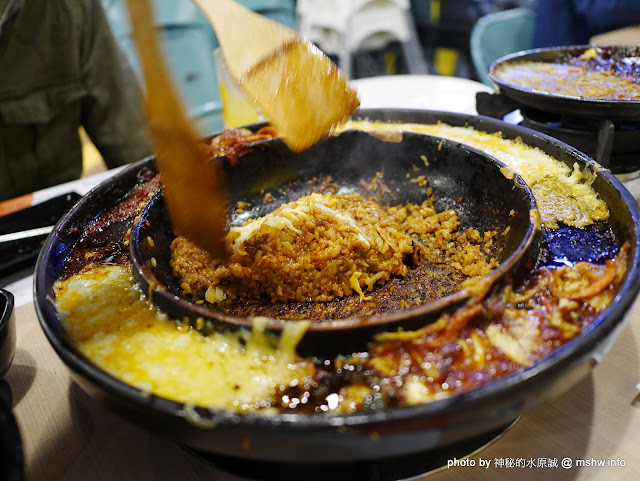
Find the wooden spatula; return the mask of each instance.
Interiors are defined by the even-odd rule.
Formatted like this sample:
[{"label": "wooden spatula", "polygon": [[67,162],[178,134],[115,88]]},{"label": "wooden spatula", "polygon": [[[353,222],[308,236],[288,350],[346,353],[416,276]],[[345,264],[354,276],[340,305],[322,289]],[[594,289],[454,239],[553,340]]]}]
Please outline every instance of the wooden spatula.
[{"label": "wooden spatula", "polygon": [[157,158],[156,161],[163,179],[165,198],[175,232],[188,238],[217,257],[225,258],[226,214],[227,201],[221,172],[217,164],[211,161],[200,146],[200,140],[184,111],[168,74],[153,23],[152,11],[148,0],[127,0],[134,36],[138,49],[145,79],[147,119]]},{"label": "wooden spatula", "polygon": [[359,105],[356,92],[348,86],[346,78],[327,57],[309,42],[302,39],[295,31],[250,10],[232,0],[193,0],[213,26],[232,77],[250,99],[260,106],[263,115],[273,126],[286,144],[294,151],[300,151],[312,145],[328,134],[332,126],[346,119]]}]

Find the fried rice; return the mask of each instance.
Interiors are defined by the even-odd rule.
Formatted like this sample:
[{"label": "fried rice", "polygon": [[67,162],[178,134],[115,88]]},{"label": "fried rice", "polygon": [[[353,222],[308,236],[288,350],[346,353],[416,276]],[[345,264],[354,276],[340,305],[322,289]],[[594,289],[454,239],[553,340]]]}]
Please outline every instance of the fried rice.
[{"label": "fried rice", "polygon": [[483,244],[491,244],[492,233],[481,234],[473,228],[458,234],[459,221],[453,210],[437,213],[427,200],[421,205],[385,206],[355,193],[348,194],[314,193],[282,206],[263,217],[246,222],[243,226],[231,228],[227,238],[229,257],[226,263],[214,258],[184,237],[177,237],[172,244],[172,268],[180,283],[184,295],[214,303],[228,299],[267,297],[273,302],[326,302],[338,297],[356,294],[362,299],[378,284],[382,284],[394,276],[406,276],[409,264],[416,264],[418,258],[429,257],[431,262],[448,262],[469,278],[488,274],[498,263],[483,250]]}]

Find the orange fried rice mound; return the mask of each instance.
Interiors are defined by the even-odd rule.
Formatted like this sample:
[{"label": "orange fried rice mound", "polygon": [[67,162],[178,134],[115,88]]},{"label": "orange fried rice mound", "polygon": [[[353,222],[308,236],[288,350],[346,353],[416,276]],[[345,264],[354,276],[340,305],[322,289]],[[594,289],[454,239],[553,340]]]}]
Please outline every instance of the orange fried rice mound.
[{"label": "orange fried rice mound", "polygon": [[228,298],[255,297],[265,295],[274,301],[325,301],[357,292],[362,296],[378,282],[383,282],[393,275],[405,276],[408,267],[402,262],[406,255],[413,252],[412,240],[402,229],[398,218],[389,214],[384,207],[357,194],[312,194],[282,206],[263,217],[246,222],[242,227],[231,227],[227,239],[230,255],[224,264],[209,258],[207,253],[198,249],[187,239],[178,236],[172,244],[172,265],[174,272],[182,281],[181,286],[186,294],[196,298],[204,296],[207,301],[214,302]]},{"label": "orange fried rice mound", "polygon": [[207,301],[214,302],[230,298],[267,296],[274,301],[326,301],[356,292],[363,296],[365,290],[371,290],[376,283],[385,281],[394,275],[404,276],[408,267],[403,263],[404,257],[413,252],[412,239],[401,226],[401,219],[388,213],[386,208],[357,194],[312,194],[282,206],[263,217],[246,222],[242,227],[232,227],[226,239],[230,254],[225,264],[217,261],[182,237],[176,238],[172,245],[172,265],[174,272],[182,281],[181,286],[186,294],[196,298],[204,296]]},{"label": "orange fried rice mound", "polygon": [[449,264],[468,277],[487,275],[498,263],[480,247],[490,245],[493,233],[482,236],[474,229],[458,232],[458,218],[453,210],[437,213],[427,200],[424,204],[389,207],[367,199],[358,194],[322,194],[314,193],[282,206],[263,217],[245,222],[244,226],[231,228],[226,240],[229,257],[224,263],[182,236],[173,240],[171,264],[175,276],[179,279],[183,295],[213,303],[231,299],[268,297],[272,302],[323,302],[357,293],[361,299],[378,284],[382,284],[394,276],[406,276],[408,263],[414,265],[417,258],[429,257],[432,262]]}]

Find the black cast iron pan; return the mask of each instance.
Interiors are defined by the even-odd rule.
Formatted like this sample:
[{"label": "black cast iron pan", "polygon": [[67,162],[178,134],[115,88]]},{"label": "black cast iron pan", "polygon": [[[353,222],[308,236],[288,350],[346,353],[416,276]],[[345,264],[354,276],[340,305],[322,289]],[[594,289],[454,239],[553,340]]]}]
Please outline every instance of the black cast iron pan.
[{"label": "black cast iron pan", "polygon": [[4,289],[0,289],[0,481],[22,481],[23,477],[23,448],[19,429],[12,411],[12,402],[11,389],[8,383],[3,379],[13,360],[16,346],[16,324],[14,308],[14,298],[12,294]]},{"label": "black cast iron pan", "polygon": [[[489,67],[488,77],[500,93],[526,106],[540,110],[574,116],[581,116],[600,119],[636,121],[640,119],[640,101],[596,99],[561,95],[532,89],[507,83],[501,79],[498,72],[508,64],[529,61],[552,63],[561,63],[573,58],[578,57],[588,49],[595,47],[591,45],[555,47],[529,50],[519,52],[502,57],[494,61]],[[631,58],[640,59],[640,47],[608,46],[598,46],[597,48],[612,60],[620,60],[624,58]],[[640,63],[635,68],[640,71]]]},{"label": "black cast iron pan", "polygon": [[[449,398],[418,406],[389,409],[378,412],[336,416],[285,414],[266,416],[196,408],[203,422],[195,423],[186,419],[184,405],[146,393],[115,378],[94,365],[79,352],[65,332],[61,319],[49,299],[53,292],[53,284],[64,267],[65,259],[80,240],[73,232],[73,226],[83,225],[119,201],[139,180],[141,164],[132,165],[85,196],[59,223],[47,240],[38,261],[35,282],[35,304],[43,330],[55,350],[71,371],[75,380],[89,393],[129,420],[197,450],[241,459],[268,460],[278,462],[338,462],[385,458],[441,447],[503,426],[524,413],[560,395],[588,374],[606,352],[624,324],[624,318],[640,287],[639,229],[640,213],[634,200],[615,177],[579,152],[547,136],[493,119],[441,112],[396,110],[362,111],[363,116],[378,120],[433,123],[440,121],[459,126],[468,125],[487,132],[501,132],[508,138],[521,138],[524,143],[537,147],[569,165],[576,163],[597,173],[593,187],[609,206],[612,216],[607,223],[614,235],[616,247],[628,241],[628,269],[614,302],[594,322],[589,329],[539,363],[476,389]],[[569,258],[589,256],[590,246],[586,242],[583,249],[570,254]]]},{"label": "black cast iron pan", "polygon": [[16,325],[14,309],[14,296],[8,291],[0,288],[0,381],[8,370],[14,358],[16,346]]},{"label": "black cast iron pan", "polygon": [[[330,138],[301,153],[292,153],[279,139],[263,143],[232,166],[223,158],[214,159],[222,163],[230,199],[230,225],[241,225],[243,221],[261,216],[281,205],[307,195],[314,186],[329,178],[343,192],[359,191],[363,196],[371,195],[366,186],[380,173],[388,190],[380,201],[391,205],[420,204],[428,198],[427,189],[431,188],[436,210],[455,209],[461,222],[460,232],[471,226],[481,231],[509,232],[496,237],[491,251],[500,264],[488,277],[494,282],[504,275],[526,275],[535,264],[539,251],[539,217],[532,194],[518,175],[508,179],[501,170],[506,165],[467,146],[430,136],[406,133],[401,142],[386,142],[361,131],[351,131]],[[266,299],[251,310],[271,319],[266,329],[278,332],[286,325],[288,316],[310,311],[317,320],[311,323],[297,351],[316,354],[327,351],[350,353],[364,348],[372,333],[382,330],[416,329],[433,320],[443,311],[460,305],[471,295],[460,284],[445,289],[442,278],[451,273],[442,271],[434,280],[439,290],[451,292],[410,309],[394,311],[385,307],[372,315],[360,314],[361,301],[357,295],[328,304],[298,303],[273,303]],[[176,319],[190,319],[193,326],[199,318],[211,321],[210,328],[251,327],[252,321],[250,317],[204,305],[182,296],[179,280],[174,277],[170,263],[172,241],[175,237],[161,192],[150,201],[130,234],[130,254],[134,275],[145,293],[151,295],[154,303]],[[414,289],[406,285],[385,285],[370,292],[373,297],[388,297],[400,289]],[[412,282],[421,286],[417,292],[424,292],[432,278],[416,275]],[[427,188],[411,180],[420,174],[429,179]],[[235,207],[238,201],[247,202],[252,206],[237,214]],[[263,203],[264,192],[271,194],[271,202]],[[421,156],[429,160],[426,167]]]}]

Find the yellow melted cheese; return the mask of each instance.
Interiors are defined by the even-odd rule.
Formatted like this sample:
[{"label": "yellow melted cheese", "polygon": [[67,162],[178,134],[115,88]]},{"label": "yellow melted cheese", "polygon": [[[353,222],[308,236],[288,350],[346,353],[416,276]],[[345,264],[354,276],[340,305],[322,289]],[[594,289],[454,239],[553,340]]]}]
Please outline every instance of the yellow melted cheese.
[{"label": "yellow melted cheese", "polygon": [[314,193],[308,196],[303,197],[289,204],[284,205],[263,217],[248,221],[242,226],[234,226],[229,229],[229,238],[235,238],[232,245],[235,253],[246,255],[243,247],[247,240],[271,232],[271,227],[281,230],[286,228],[301,236],[304,232],[298,228],[302,224],[314,221],[313,209],[320,210],[339,227],[356,233],[365,248],[369,249],[371,245],[354,219],[348,212],[343,212],[333,209],[336,203],[335,199],[331,195]]},{"label": "yellow melted cheese", "polygon": [[306,323],[293,323],[284,332],[279,341],[264,333],[265,319],[256,319],[253,332],[217,333],[205,336],[188,326],[168,319],[166,315],[150,304],[135,286],[126,267],[105,265],[94,270],[56,283],[56,306],[70,335],[77,343],[79,350],[101,368],[125,382],[145,391],[183,403],[244,411],[249,411],[264,406],[276,388],[302,378],[308,371],[308,367],[297,359],[295,348],[306,328]]},{"label": "yellow melted cheese", "polygon": [[571,168],[536,148],[528,146],[518,139],[514,140],[503,138],[500,133],[491,134],[468,127],[455,127],[443,123],[433,124],[394,123],[363,120],[365,121],[350,121],[339,126],[334,133],[338,133],[351,129],[373,132],[399,132],[408,131],[438,136],[457,141],[481,150],[503,162],[520,175],[532,190],[541,215],[543,225],[547,228],[554,229],[559,227],[558,223],[562,222],[570,226],[582,228],[595,222],[608,219],[609,213],[605,202],[599,198],[591,186],[596,176],[588,171],[582,171],[577,163]]}]

